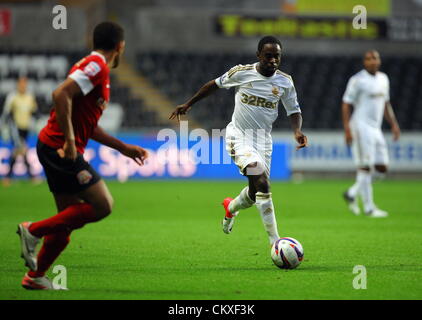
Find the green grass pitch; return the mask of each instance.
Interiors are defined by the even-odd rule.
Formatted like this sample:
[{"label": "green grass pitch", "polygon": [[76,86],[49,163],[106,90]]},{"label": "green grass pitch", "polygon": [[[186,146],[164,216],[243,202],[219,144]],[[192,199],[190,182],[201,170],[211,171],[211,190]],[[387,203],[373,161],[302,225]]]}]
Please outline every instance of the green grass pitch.
[{"label": "green grass pitch", "polygon": [[[20,254],[18,237],[15,233],[17,223],[27,220],[36,221],[54,214],[53,200],[45,184],[34,186],[22,181],[0,191],[0,240],[1,256],[0,299],[151,299],[182,300],[235,299],[422,299],[422,181],[385,181],[374,184],[375,199],[379,207],[390,212],[388,219],[373,219],[349,213],[340,195],[352,181],[317,180],[296,184],[289,182],[273,182],[272,188],[280,234],[298,239],[304,247],[305,257],[298,269],[285,271],[274,266],[269,256],[270,248],[258,211],[254,206],[240,213],[231,235],[224,234],[219,223],[223,216],[222,199],[227,196],[236,196],[244,185],[243,181],[211,182],[191,181],[132,181],[127,183],[107,182],[115,199],[114,212],[106,219],[73,232],[71,243],[55,264],[66,266],[69,291],[51,292],[26,291],[19,285],[25,270]],[[365,265],[367,273],[367,289],[353,289],[353,268],[357,265]],[[55,275],[50,271],[49,275],[52,279]]]}]

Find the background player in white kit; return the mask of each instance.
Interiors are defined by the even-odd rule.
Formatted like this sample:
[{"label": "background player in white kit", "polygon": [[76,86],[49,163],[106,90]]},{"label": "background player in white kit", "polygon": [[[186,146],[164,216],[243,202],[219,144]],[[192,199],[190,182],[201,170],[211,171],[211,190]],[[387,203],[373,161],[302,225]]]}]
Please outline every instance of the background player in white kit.
[{"label": "background player in white kit", "polygon": [[235,218],[240,210],[256,205],[260,213],[271,244],[279,238],[269,181],[272,147],[271,131],[272,125],[278,115],[278,103],[280,99],[290,119],[295,138],[298,143],[297,149],[307,147],[307,137],[301,132],[302,120],[301,113],[292,79],[290,76],[278,70],[280,63],[282,46],[279,40],[271,36],[266,36],[259,41],[257,55],[259,62],[246,65],[237,65],[220,77],[207,83],[190,99],[184,104],[177,106],[169,119],[179,118],[190,110],[193,104],[221,88],[236,88],[234,112],[232,118],[226,129],[226,148],[243,175],[247,176],[249,183],[235,199],[228,198],[224,199],[223,204],[226,212],[223,222],[223,230],[226,234],[231,232]]},{"label": "background player in white kit", "polygon": [[[385,217],[389,214],[375,206],[373,199],[372,181],[373,177],[384,175],[387,171],[388,159],[388,152],[386,143],[381,130],[383,115],[389,123],[393,134],[393,140],[397,140],[400,135],[400,130],[390,102],[389,91],[389,80],[387,75],[379,70],[381,63],[379,53],[373,49],[365,53],[363,59],[364,69],[350,78],[343,97],[342,112],[346,143],[352,146],[353,155],[357,168],[356,182],[343,195],[351,211],[356,215],[360,214],[360,209],[357,201],[359,194],[363,201],[364,211],[366,215],[373,217]],[[354,110],[350,118],[352,105]]]}]

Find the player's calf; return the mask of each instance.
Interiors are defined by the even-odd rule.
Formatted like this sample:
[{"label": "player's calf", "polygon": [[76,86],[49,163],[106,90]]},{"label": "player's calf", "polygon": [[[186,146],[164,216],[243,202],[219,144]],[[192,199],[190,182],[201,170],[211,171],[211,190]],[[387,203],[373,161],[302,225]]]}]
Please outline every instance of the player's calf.
[{"label": "player's calf", "polygon": [[97,221],[103,219],[109,215],[112,211],[114,203],[113,197],[111,195],[106,185],[102,179],[96,183],[85,190],[79,193],[78,196],[86,202],[90,204],[94,209]]},{"label": "player's calf", "polygon": [[277,228],[277,224],[275,216],[275,212],[271,193],[267,193],[257,192],[256,197],[256,205],[258,209],[262,219],[265,229],[268,234],[270,245],[279,238],[279,236]]},{"label": "player's calf", "polygon": [[[247,177],[249,181],[249,189],[254,190],[257,192],[268,193],[270,190],[270,185],[269,180],[266,174],[262,171],[261,173],[256,175],[255,174],[247,175]],[[259,163],[254,163],[247,166],[247,169],[252,168],[258,167],[262,167],[263,166]],[[250,170],[246,170],[247,173],[254,173]],[[250,198],[254,201],[256,200],[254,199]]]},{"label": "player's calf", "polygon": [[102,201],[98,203],[94,203],[92,204],[94,208],[98,220],[101,220],[111,214],[113,208],[114,202],[112,198],[110,197],[111,198],[106,198]]}]

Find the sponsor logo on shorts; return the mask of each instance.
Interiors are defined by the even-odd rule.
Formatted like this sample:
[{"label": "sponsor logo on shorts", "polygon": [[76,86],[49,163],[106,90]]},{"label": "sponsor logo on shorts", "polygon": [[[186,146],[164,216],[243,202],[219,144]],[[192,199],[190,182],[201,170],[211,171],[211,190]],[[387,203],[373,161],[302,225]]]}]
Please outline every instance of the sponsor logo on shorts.
[{"label": "sponsor logo on shorts", "polygon": [[92,175],[89,171],[85,170],[81,170],[77,175],[77,177],[79,184],[84,185],[84,184],[88,184],[91,180],[93,176]]}]

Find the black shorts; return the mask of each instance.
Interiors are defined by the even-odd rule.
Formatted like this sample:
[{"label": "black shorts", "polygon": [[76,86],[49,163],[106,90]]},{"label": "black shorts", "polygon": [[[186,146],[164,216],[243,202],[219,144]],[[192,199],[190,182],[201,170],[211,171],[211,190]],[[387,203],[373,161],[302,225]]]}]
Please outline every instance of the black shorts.
[{"label": "black shorts", "polygon": [[28,137],[29,131],[30,130],[24,129],[18,129],[18,133],[20,138],[24,141],[26,141]]},{"label": "black shorts", "polygon": [[91,167],[89,163],[85,161],[82,154],[78,153],[77,157],[75,161],[61,158],[58,154],[56,149],[50,147],[38,140],[37,145],[37,153],[39,160],[43,167],[51,193],[52,192],[58,194],[75,194],[83,191],[100,180],[102,179],[97,172]]}]

